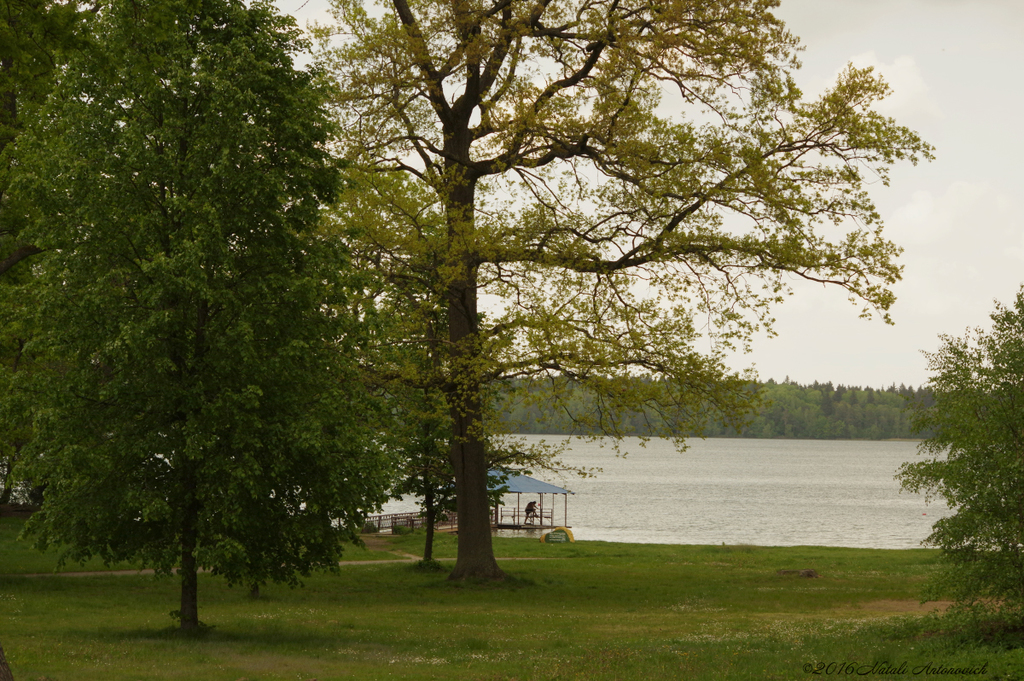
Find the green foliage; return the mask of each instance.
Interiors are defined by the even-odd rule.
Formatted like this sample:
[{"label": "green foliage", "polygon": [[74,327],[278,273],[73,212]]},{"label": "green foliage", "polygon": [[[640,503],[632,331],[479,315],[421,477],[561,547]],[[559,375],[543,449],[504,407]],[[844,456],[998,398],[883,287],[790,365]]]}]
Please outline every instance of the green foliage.
[{"label": "green foliage", "polygon": [[341,310],[346,294],[346,259],[335,243],[316,234],[320,206],[334,197],[338,172],[326,149],[330,130],[314,75],[294,70],[293,57],[303,47],[297,28],[266,4],[213,0],[150,3],[140,12],[136,3],[118,0],[103,6],[95,30],[96,49],[80,54],[69,66],[22,153],[40,217],[33,241],[43,247],[37,296],[40,351],[61,360],[34,385],[47,400],[37,410],[38,435],[28,473],[47,486],[45,508],[29,525],[41,547],[58,546],[66,559],[138,560],[164,574],[179,567],[182,575],[182,627],[199,622],[186,597],[198,568],[207,567],[230,583],[297,582],[297,575],[336,564],[344,542],[359,532],[365,511],[382,502],[389,474],[371,442],[371,409],[345,353],[359,329]]},{"label": "green foliage", "polygon": [[121,569],[125,570],[136,569],[138,565],[127,563],[116,564],[107,568],[99,558],[94,558],[86,563],[58,568],[56,564],[58,559],[54,552],[43,553],[37,550],[29,539],[21,537],[26,521],[20,518],[6,517],[0,519],[0,554],[3,558],[0,562],[0,574],[24,574],[57,573],[75,570],[96,571],[111,569]]},{"label": "green foliage", "polygon": [[86,48],[84,21],[91,14],[79,11],[77,0],[0,0],[0,285],[11,285],[9,273],[13,267],[23,281],[32,275],[23,267],[15,268],[21,261],[40,252],[40,248],[25,236],[27,205],[24,197],[11,187],[18,170],[18,165],[13,162],[15,143],[33,113],[49,94],[54,81],[69,52]]},{"label": "green foliage", "polygon": [[949,567],[936,582],[934,587],[952,593],[963,610],[981,614],[994,610],[1024,625],[1024,288],[1020,289],[1011,307],[996,303],[991,330],[977,329],[963,338],[943,336],[939,351],[928,354],[934,405],[916,410],[916,425],[935,431],[921,446],[921,453],[931,458],[902,466],[899,477],[905,489],[943,498],[954,513],[936,522],[927,542],[942,549]]},{"label": "green foliage", "polygon": [[[784,383],[769,382],[749,387],[761,397],[755,411],[746,423],[736,426],[709,419],[685,432],[671,427],[660,413],[653,409],[616,415],[625,433],[647,436],[665,432],[683,436],[820,439],[877,439],[910,438],[923,434],[912,427],[907,407],[912,403],[931,404],[928,390],[896,385],[883,389],[838,386],[834,390],[831,383],[800,385],[787,379]],[[510,391],[497,409],[508,428],[520,433],[566,434],[587,435],[598,432],[574,421],[566,415],[572,412],[553,413],[535,400],[522,399],[521,392]],[[571,400],[582,401],[587,397],[578,391]],[[575,412],[584,408],[578,405]]]},{"label": "green foliage", "polygon": [[421,572],[446,572],[448,569],[436,560],[430,559],[428,560],[420,560],[414,564],[414,569]]},{"label": "green foliage", "polygon": [[[456,510],[455,478],[448,455],[448,444],[450,437],[450,421],[442,415],[445,409],[443,395],[437,390],[424,390],[392,382],[392,393],[388,403],[393,411],[393,419],[383,435],[389,449],[400,457],[400,478],[390,493],[396,498],[412,496],[417,498],[427,525],[428,537],[432,537],[437,517],[443,512]],[[429,540],[425,552],[425,559],[429,559],[432,549]]]},{"label": "green foliage", "polygon": [[77,3],[46,0],[0,0],[0,505],[9,501],[27,502],[33,491],[29,484],[15,477],[14,470],[24,448],[32,436],[30,399],[19,387],[38,359],[25,352],[38,331],[31,319],[33,272],[28,266],[16,266],[23,260],[38,253],[40,249],[27,241],[24,233],[29,209],[25,197],[13,189],[12,184],[19,168],[14,159],[16,141],[34,112],[50,92],[56,74],[70,50],[82,48],[86,13],[80,12]]},{"label": "green foliage", "polygon": [[85,47],[83,21],[90,14],[78,11],[79,3],[54,0],[0,0],[0,195],[5,199],[0,209],[0,275],[14,264],[7,261],[17,247],[25,244],[17,237],[24,217],[9,191],[11,174],[16,171],[11,154],[13,143],[24,128],[26,118],[45,100],[54,82],[54,77],[70,51]]},{"label": "green foliage", "polygon": [[29,396],[18,387],[22,380],[29,372],[33,365],[32,358],[26,356],[25,348],[35,335],[35,327],[28,318],[28,310],[24,300],[12,286],[0,285],[0,291],[13,297],[0,306],[0,505],[11,501],[23,503],[27,501],[25,483],[16,477],[14,470],[24,448],[32,437],[31,418],[31,401]]}]

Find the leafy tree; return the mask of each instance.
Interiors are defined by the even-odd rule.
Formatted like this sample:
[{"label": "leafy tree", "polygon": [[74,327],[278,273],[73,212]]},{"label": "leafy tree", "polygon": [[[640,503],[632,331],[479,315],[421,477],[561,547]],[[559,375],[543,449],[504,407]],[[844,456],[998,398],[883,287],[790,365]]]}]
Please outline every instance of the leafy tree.
[{"label": "leafy tree", "polygon": [[89,14],[79,10],[79,3],[50,0],[0,0],[0,275],[4,275],[21,261],[40,252],[41,248],[23,239],[24,213],[17,196],[11,194],[11,175],[17,169],[11,164],[13,144],[24,127],[25,114],[44,100],[52,86],[54,75],[68,52],[83,46],[82,19]]},{"label": "leafy tree", "polygon": [[[359,189],[346,209],[351,218],[371,216],[351,244],[370,255],[395,287],[414,286],[430,295],[429,309],[447,313],[443,384],[452,422],[450,454],[457,482],[460,548],[451,578],[502,578],[491,547],[486,488],[487,437],[492,425],[487,386],[507,377],[546,387],[548,409],[568,411],[571,389],[586,390],[574,422],[617,435],[630,431],[618,415],[653,409],[681,431],[697,430],[715,413],[739,415],[751,408],[747,379],[725,368],[722,353],[771,323],[770,308],[785,297],[790,276],[837,285],[883,315],[894,299],[887,287],[899,278],[898,248],[882,237],[880,220],[865,190],[865,179],[887,181],[888,165],[929,155],[929,148],[916,135],[869,108],[889,90],[870,70],[847,68],[833,87],[816,101],[806,102],[792,80],[798,43],[771,13],[775,0],[551,2],[534,0],[393,0],[368,12],[358,0],[333,0],[339,44],[323,56],[339,81],[335,107],[342,126],[340,146]],[[410,318],[406,343],[427,341]]]},{"label": "leafy tree", "polygon": [[[24,491],[24,484],[15,474],[15,467],[31,437],[31,396],[17,387],[34,362],[25,350],[35,334],[35,328],[30,319],[25,298],[18,294],[15,300],[7,300],[5,305],[0,305],[0,392],[3,396],[0,400],[0,504],[6,504],[14,500],[21,502],[26,501],[14,493]],[[5,293],[15,293],[14,287],[5,287]]]},{"label": "leafy tree", "polygon": [[11,185],[19,167],[13,160],[16,141],[35,110],[51,90],[55,74],[69,52],[83,47],[84,19],[92,13],[80,11],[76,2],[56,2],[49,0],[0,0],[0,430],[0,503],[7,503],[19,482],[14,479],[13,471],[21,450],[31,436],[29,403],[16,387],[19,372],[26,372],[32,365],[32,358],[25,352],[36,329],[25,312],[31,305],[29,291],[34,276],[29,268],[15,266],[41,250],[24,238],[28,206]]},{"label": "leafy tree", "polygon": [[[14,143],[24,127],[25,112],[30,111],[46,97],[52,85],[54,73],[68,51],[81,45],[81,27],[83,14],[76,3],[47,0],[0,0],[0,505],[8,502],[16,488],[24,486],[14,475],[15,466],[25,445],[31,436],[30,405],[15,387],[16,373],[25,371],[31,364],[24,353],[35,329],[21,314],[27,306],[24,288],[30,285],[31,273],[25,268],[14,268],[17,264],[41,251],[38,247],[26,241],[23,235],[25,211],[18,196],[11,192],[12,175],[16,169],[12,162]],[[0,680],[6,681],[12,678],[0,646]]]},{"label": "leafy tree", "polygon": [[292,583],[313,569],[335,568],[344,542],[356,538],[365,510],[381,503],[390,479],[386,463],[371,445],[370,408],[346,354],[358,330],[344,310],[346,264],[335,242],[316,234],[320,206],[334,198],[338,170],[326,151],[331,129],[313,73],[296,71],[292,58],[304,45],[294,24],[265,3],[230,0],[115,0],[103,6],[95,26],[96,47],[71,62],[24,154],[41,219],[33,240],[46,250],[37,261],[44,285],[37,296],[45,346],[66,363],[38,380],[48,400],[37,419],[39,427],[30,474],[48,483],[44,508],[27,526],[41,546],[67,546],[61,560],[138,560],[164,574],[177,569],[181,579],[180,627],[198,627],[197,571],[203,567],[245,587],[271,580]]},{"label": "leafy tree", "polygon": [[[443,449],[451,435],[445,400],[440,385],[444,379],[440,369],[446,325],[444,315],[432,307],[430,297],[421,287],[413,285],[396,288],[380,275],[379,262],[374,253],[355,250],[353,265],[359,270],[363,295],[353,300],[353,314],[363,319],[372,341],[362,354],[364,383],[374,392],[381,395],[388,406],[390,419],[379,435],[387,449],[398,454],[400,474],[391,494],[396,497],[418,495],[426,521],[426,538],[423,561],[432,560],[433,532],[438,511],[454,510],[454,478],[449,460]],[[406,343],[401,340],[409,336],[409,319],[417,320],[422,338],[420,342]],[[352,230],[363,231],[366,215],[354,215],[350,225]],[[423,229],[434,230],[437,225],[425,224]],[[355,194],[362,191],[361,186],[354,186]],[[418,269],[430,268],[421,264]]]},{"label": "leafy tree", "polygon": [[823,389],[821,393],[821,411],[823,415],[827,417],[832,416],[835,412],[835,407],[833,402],[831,393],[828,391]]},{"label": "leafy tree", "polygon": [[962,338],[943,336],[939,351],[927,355],[932,376],[928,383],[935,404],[918,402],[914,418],[915,426],[933,428],[935,434],[922,443],[920,452],[932,458],[904,465],[898,473],[904,489],[944,499],[954,513],[937,521],[926,542],[942,549],[949,568],[934,585],[933,595],[953,594],[961,607],[998,610],[1019,620],[1024,618],[1024,287],[1010,307],[997,303],[990,332],[979,328]]},{"label": "leafy tree", "polygon": [[389,442],[393,442],[394,449],[401,454],[402,479],[392,492],[397,496],[414,495],[419,497],[425,519],[426,533],[423,561],[431,561],[435,525],[439,512],[455,511],[455,494],[454,475],[445,448],[449,438],[448,423],[443,410],[443,401],[429,399],[427,394],[420,391],[410,390],[405,392],[406,400],[390,432]]}]

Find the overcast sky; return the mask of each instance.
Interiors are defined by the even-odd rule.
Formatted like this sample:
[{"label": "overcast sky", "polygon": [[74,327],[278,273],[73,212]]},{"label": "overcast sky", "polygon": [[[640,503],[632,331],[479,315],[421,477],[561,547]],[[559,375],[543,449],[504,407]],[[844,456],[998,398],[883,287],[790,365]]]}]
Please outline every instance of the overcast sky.
[{"label": "overcast sky", "polygon": [[[829,381],[838,384],[884,387],[892,383],[918,386],[928,378],[927,365],[921,350],[936,351],[940,334],[963,335],[968,327],[987,326],[994,299],[1009,303],[1024,280],[1024,215],[1014,202],[1024,184],[1024,134],[1021,129],[1021,106],[1024,95],[1024,4],[1018,0],[783,0],[778,14],[806,46],[798,81],[807,94],[821,91],[848,62],[881,70],[895,92],[878,110],[917,131],[937,149],[935,162],[896,167],[890,188],[879,186],[872,191],[886,223],[886,236],[903,247],[904,280],[895,287],[898,300],[891,313],[896,325],[861,319],[842,291],[797,283],[795,296],[777,310],[776,338],[757,338],[752,354],[735,358],[736,369],[754,365],[763,380]],[[281,10],[295,15],[303,26],[308,19],[327,21],[327,0],[276,0]]]}]

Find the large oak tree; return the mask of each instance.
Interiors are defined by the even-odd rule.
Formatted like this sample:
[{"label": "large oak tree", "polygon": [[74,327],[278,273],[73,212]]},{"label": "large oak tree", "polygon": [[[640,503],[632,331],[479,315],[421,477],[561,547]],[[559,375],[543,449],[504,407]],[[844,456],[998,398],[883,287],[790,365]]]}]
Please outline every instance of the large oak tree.
[{"label": "large oak tree", "polygon": [[[588,411],[570,416],[618,435],[617,413],[655,407],[676,427],[693,431],[712,413],[740,414],[750,401],[744,378],[725,367],[722,353],[770,323],[770,309],[787,294],[792,278],[833,284],[883,317],[894,299],[888,287],[899,278],[898,248],[882,236],[880,218],[865,190],[866,184],[886,180],[892,162],[929,156],[929,148],[915,134],[870,109],[888,88],[871,70],[848,68],[825,94],[806,102],[793,80],[798,42],[771,13],[776,0],[394,0],[366,8],[357,0],[334,0],[336,26],[323,28],[324,58],[338,81],[335,109],[344,129],[339,148],[352,167],[352,192],[339,212],[352,244],[395,291],[416,291],[423,301],[422,321],[443,309],[447,335],[437,339],[411,315],[401,342],[434,345],[444,351],[444,363],[429,379],[445,393],[453,426],[450,453],[457,481],[460,543],[453,578],[502,578],[491,549],[486,487],[488,386],[510,377],[532,390],[544,383],[549,409],[565,408],[563,387],[589,390]],[[408,367],[393,372],[411,383],[422,379]]]}]

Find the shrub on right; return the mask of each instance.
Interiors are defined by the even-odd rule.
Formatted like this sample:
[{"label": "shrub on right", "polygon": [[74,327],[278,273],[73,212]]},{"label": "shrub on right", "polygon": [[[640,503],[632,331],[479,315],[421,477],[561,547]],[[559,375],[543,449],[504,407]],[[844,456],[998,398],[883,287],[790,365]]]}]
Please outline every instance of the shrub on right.
[{"label": "shrub on right", "polygon": [[903,489],[946,500],[952,514],[937,521],[925,543],[942,549],[947,567],[931,584],[927,597],[954,597],[958,610],[980,614],[997,613],[1013,624],[1024,624],[1024,286],[1010,307],[996,303],[991,330],[976,329],[961,338],[942,336],[939,351],[927,354],[931,376],[928,385],[935,399],[932,405],[917,404],[914,408],[914,425],[920,430],[929,429],[936,434],[922,442],[919,452],[929,459],[903,465],[897,474]]}]

